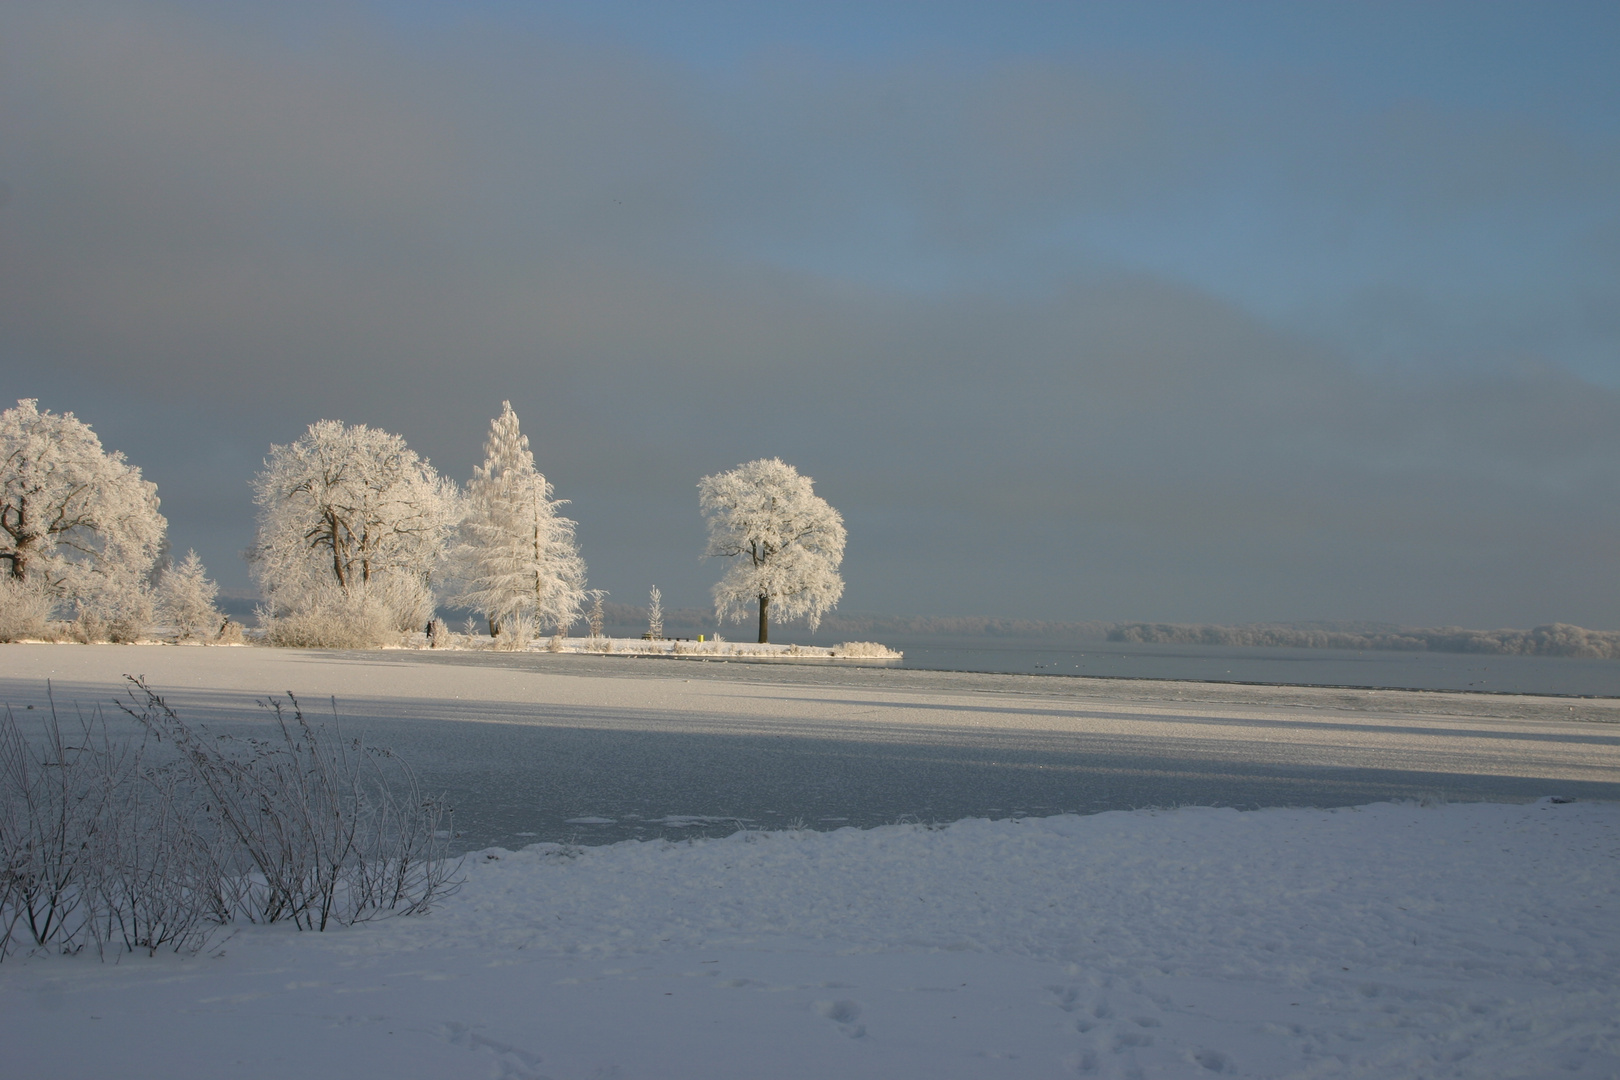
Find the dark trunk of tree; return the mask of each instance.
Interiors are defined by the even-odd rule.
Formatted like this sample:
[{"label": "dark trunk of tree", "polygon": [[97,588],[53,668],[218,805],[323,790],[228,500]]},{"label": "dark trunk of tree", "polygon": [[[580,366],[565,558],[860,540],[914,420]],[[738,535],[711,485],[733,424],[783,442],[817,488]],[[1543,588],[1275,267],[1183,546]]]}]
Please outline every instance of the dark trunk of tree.
[{"label": "dark trunk of tree", "polygon": [[492,639],[498,636],[499,624],[493,615],[487,616],[489,635]]},{"label": "dark trunk of tree", "polygon": [[769,597],[762,594],[759,598],[759,630],[758,639],[759,643],[768,643],[768,615]]},{"label": "dark trunk of tree", "polygon": [[[29,509],[27,497],[19,498],[13,521],[0,521],[8,535],[13,538],[14,551],[4,557],[11,561],[9,576],[17,581],[26,578],[28,561],[37,538],[31,534],[29,522]],[[13,516],[8,508],[7,517]]]}]

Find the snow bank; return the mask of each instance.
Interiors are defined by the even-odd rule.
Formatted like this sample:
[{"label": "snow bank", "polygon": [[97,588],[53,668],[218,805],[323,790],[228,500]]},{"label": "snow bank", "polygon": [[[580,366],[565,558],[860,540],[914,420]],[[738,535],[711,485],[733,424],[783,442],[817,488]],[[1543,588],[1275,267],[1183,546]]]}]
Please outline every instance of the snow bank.
[{"label": "snow bank", "polygon": [[99,964],[87,957],[14,959],[0,967],[0,1044],[15,1075],[515,1077],[795,1077],[1616,1076],[1620,1065],[1620,805],[1544,801],[1531,805],[1375,805],[1352,810],[1151,811],[830,832],[742,832],[724,840],[487,852],[468,858],[466,886],[433,914],[318,935],[247,927],[205,955]]},{"label": "snow bank", "polygon": [[[900,660],[904,653],[875,642],[845,642],[835,646],[808,646],[793,644],[733,642],[718,638],[712,640],[658,639],[599,637],[555,637],[551,639],[537,639],[525,649],[502,650],[496,643],[468,635],[453,635],[451,649],[469,647],[482,650],[517,651],[702,659],[720,657],[756,660],[850,659],[873,660]],[[427,635],[418,633],[409,640],[413,648],[428,648]]]}]

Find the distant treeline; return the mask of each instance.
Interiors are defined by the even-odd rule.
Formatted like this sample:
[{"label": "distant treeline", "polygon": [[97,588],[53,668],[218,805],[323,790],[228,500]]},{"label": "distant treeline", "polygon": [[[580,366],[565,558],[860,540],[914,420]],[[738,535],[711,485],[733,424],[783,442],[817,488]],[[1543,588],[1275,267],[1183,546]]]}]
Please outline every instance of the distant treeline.
[{"label": "distant treeline", "polygon": [[1113,625],[1107,632],[1107,640],[1117,642],[1416,651],[1620,659],[1620,632],[1594,631],[1567,624],[1548,624],[1528,630],[1504,629],[1485,631],[1454,627],[1359,630],[1328,629],[1277,624],[1235,625],[1126,623]]},{"label": "distant treeline", "polygon": [[[823,618],[818,635],[835,640],[901,640],[922,637],[998,637],[1255,647],[1414,651],[1620,659],[1620,632],[1594,631],[1567,624],[1550,624],[1529,629],[1472,630],[1458,627],[1408,628],[1382,623],[1298,623],[1238,625],[1146,623],[1068,622],[964,616],[904,616],[831,613]],[[720,630],[729,635],[731,624],[720,627],[711,608],[664,609],[666,636],[683,637]],[[646,608],[628,604],[605,603],[606,623],[622,634],[637,634],[646,629]]]},{"label": "distant treeline", "polygon": [[1114,625],[1104,622],[1064,622],[972,616],[920,616],[840,615],[835,613],[824,617],[823,626],[838,634],[927,636],[957,636],[1039,638],[1069,638],[1101,641]]},{"label": "distant treeline", "polygon": [[[817,635],[829,638],[867,640],[881,635],[908,637],[950,636],[985,637],[1070,638],[1101,641],[1115,625],[1107,622],[1083,622],[1079,623],[969,616],[903,616],[860,614],[842,614],[834,612],[823,616]],[[716,627],[715,613],[712,608],[664,608],[663,622],[670,635],[675,627],[696,632]],[[608,602],[603,605],[607,624],[617,629],[646,628],[646,611],[644,606]]]}]

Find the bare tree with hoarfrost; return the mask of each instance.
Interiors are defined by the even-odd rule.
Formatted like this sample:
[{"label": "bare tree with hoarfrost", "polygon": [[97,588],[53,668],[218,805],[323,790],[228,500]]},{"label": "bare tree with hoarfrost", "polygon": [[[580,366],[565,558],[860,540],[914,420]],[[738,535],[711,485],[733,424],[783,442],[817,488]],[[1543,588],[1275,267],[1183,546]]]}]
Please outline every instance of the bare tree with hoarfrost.
[{"label": "bare tree with hoarfrost", "polygon": [[452,601],[484,614],[491,636],[523,626],[550,627],[560,632],[577,620],[585,597],[586,568],[575,541],[575,523],[558,512],[567,501],[555,499],[553,486],[536,467],[535,459],[510,402],[503,402],[502,414],[493,420],[485,444],[486,457],[469,482],[457,561],[464,589]]},{"label": "bare tree with hoarfrost", "polygon": [[14,594],[32,594],[49,608],[69,604],[112,627],[115,635],[133,636],[144,629],[152,608],[147,580],[163,544],[167,523],[160,513],[156,488],[118,452],[106,452],[94,432],[71,413],[56,414],[38,409],[36,399],[25,399],[0,414],[0,569]]},{"label": "bare tree with hoarfrost", "polygon": [[206,570],[200,558],[193,549],[178,566],[166,569],[160,578],[157,591],[158,611],[161,618],[175,627],[178,640],[186,641],[215,637],[224,618],[214,605],[219,587],[206,576]]},{"label": "bare tree with hoarfrost", "polygon": [[446,555],[449,537],[459,514],[459,493],[395,433],[322,419],[291,445],[274,445],[254,483],[260,525],[251,555],[254,575],[267,602],[267,631],[272,643],[312,645],[367,645],[422,627],[434,611],[433,582]]},{"label": "bare tree with hoarfrost", "polygon": [[757,606],[760,643],[768,642],[769,617],[773,607],[780,619],[806,618],[812,630],[818,626],[822,614],[836,606],[845,586],[838,572],[847,538],[841,515],[813,491],[812,481],[778,458],[760,459],[700,480],[700,508],[707,519],[709,538],[705,556],[735,559],[713,591],[718,618],[740,621]]}]

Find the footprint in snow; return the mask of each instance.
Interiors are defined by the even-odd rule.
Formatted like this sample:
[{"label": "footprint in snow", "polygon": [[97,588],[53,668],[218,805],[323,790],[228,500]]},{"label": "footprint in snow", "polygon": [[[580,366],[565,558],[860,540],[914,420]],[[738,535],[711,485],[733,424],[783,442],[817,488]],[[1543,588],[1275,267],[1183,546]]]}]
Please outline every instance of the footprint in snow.
[{"label": "footprint in snow", "polygon": [[1047,987],[1054,996],[1058,1007],[1066,1012],[1073,1012],[1081,1007],[1081,988],[1074,986],[1057,986]]},{"label": "footprint in snow", "polygon": [[867,1028],[858,1022],[862,1012],[861,1006],[856,1002],[848,1000],[818,1001],[812,1006],[816,1013],[838,1025],[841,1032],[850,1038],[857,1039],[865,1037]]},{"label": "footprint in snow", "polygon": [[472,1025],[451,1021],[442,1024],[436,1034],[450,1043],[474,1051],[487,1052],[495,1056],[494,1067],[491,1073],[492,1080],[551,1080],[535,1070],[541,1062],[541,1056],[515,1046],[489,1038],[476,1031]]}]

